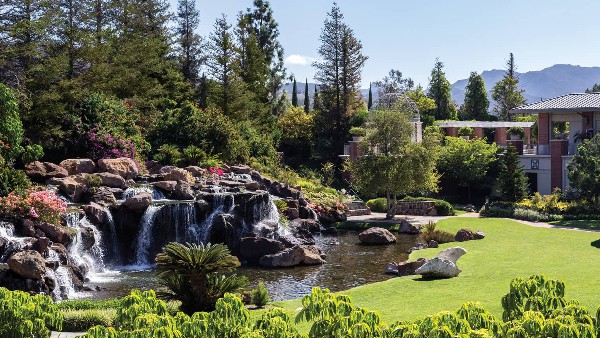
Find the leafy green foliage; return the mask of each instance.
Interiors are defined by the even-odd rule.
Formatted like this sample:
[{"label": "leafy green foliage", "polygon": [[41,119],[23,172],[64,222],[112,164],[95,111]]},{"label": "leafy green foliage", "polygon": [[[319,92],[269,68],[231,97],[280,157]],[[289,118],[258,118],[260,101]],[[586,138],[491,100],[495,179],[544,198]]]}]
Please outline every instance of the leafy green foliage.
[{"label": "leafy green foliage", "polygon": [[170,290],[160,294],[169,299],[174,299],[182,302],[181,309],[187,313],[214,309],[215,302],[226,293],[235,291],[247,284],[247,279],[234,275],[223,275],[223,273],[232,271],[240,265],[238,259],[230,254],[229,249],[221,244],[198,244],[188,243],[184,244],[172,242],[166,245],[156,258],[157,267],[160,271],[157,277],[160,283]]},{"label": "leafy green foliage", "polygon": [[480,121],[484,121],[488,119],[488,115],[489,101],[485,87],[485,83],[482,76],[475,72],[471,72],[465,91],[465,97],[464,102],[461,108],[462,117],[466,120],[472,119]]},{"label": "leafy green foliage", "polygon": [[433,115],[436,120],[453,120],[457,118],[457,114],[455,105],[451,97],[451,92],[450,83],[447,79],[443,70],[444,64],[437,58],[435,64],[431,72],[429,88],[428,89],[427,96],[435,101],[436,106]]},{"label": "leafy green foliage", "polygon": [[10,163],[14,162],[23,150],[21,144],[23,140],[23,126],[19,114],[17,101],[11,89],[0,82],[0,155],[6,162]]},{"label": "leafy green foliage", "polygon": [[503,319],[507,321],[522,317],[525,311],[539,311],[543,315],[547,315],[556,310],[565,306],[567,302],[564,297],[565,293],[565,283],[557,280],[551,280],[542,275],[535,275],[528,278],[517,278],[512,281],[510,285],[510,292],[502,297]]},{"label": "leafy green foliage", "polygon": [[402,199],[402,201],[434,201],[436,210],[438,216],[452,216],[456,214],[454,209],[450,203],[444,200],[437,199],[426,197],[413,197],[407,196]]},{"label": "leafy green foliage", "polygon": [[252,289],[251,300],[252,304],[253,304],[259,308],[261,308],[265,306],[269,302],[270,298],[268,293],[268,289],[262,281],[260,281],[257,286],[253,291]]},{"label": "leafy green foliage", "polygon": [[29,163],[40,160],[44,155],[44,153],[43,149],[41,145],[33,144],[35,145],[27,145],[24,149],[24,151],[22,155],[22,162],[26,164]]},{"label": "leafy green foliage", "polygon": [[385,198],[375,198],[377,199],[372,199],[367,201],[366,204],[373,212],[383,212],[381,213],[387,212],[387,199]]},{"label": "leafy green foliage", "polygon": [[80,332],[85,331],[95,326],[100,325],[108,327],[114,325],[114,321],[116,317],[117,311],[114,309],[87,309],[83,310],[67,310],[61,311],[64,319],[62,330],[68,332]]},{"label": "leafy green foliage", "polygon": [[25,292],[19,291],[10,291],[5,288],[0,288],[0,336],[8,338],[35,337],[50,337],[50,332],[49,327],[61,329],[63,318],[57,308],[52,301],[51,296],[41,295],[36,295],[32,296]]},{"label": "leafy green foliage", "polygon": [[164,165],[174,165],[176,166],[181,163],[182,155],[177,146],[169,144],[163,144],[158,150],[158,151],[154,156],[155,160],[159,162]]},{"label": "leafy green foliage", "polygon": [[464,127],[459,128],[457,132],[458,137],[459,136],[463,136],[472,137],[474,136],[474,132],[473,128],[466,126],[462,126]]},{"label": "leafy green foliage", "polygon": [[578,148],[578,152],[568,164],[568,176],[571,186],[581,192],[581,196],[595,205],[598,205],[600,194],[600,135],[596,134],[591,140],[585,140]]},{"label": "leafy green foliage", "polygon": [[425,231],[421,233],[422,239],[427,243],[432,240],[433,240],[440,244],[447,243],[455,241],[455,235],[444,230],[436,229],[436,223],[431,221],[424,227]]},{"label": "leafy green foliage", "polygon": [[507,131],[507,135],[518,135],[521,139],[524,137],[525,133],[523,128],[522,127],[512,126],[514,127],[510,127]]},{"label": "leafy green foliage", "polygon": [[2,161],[0,157],[0,197],[3,197],[14,191],[19,193],[24,191],[32,185],[29,179],[25,174],[24,171],[15,169],[12,165],[7,166],[2,164]]},{"label": "leafy green foliage", "polygon": [[504,77],[500,81],[496,83],[492,89],[492,98],[496,103],[493,109],[502,120],[508,121],[512,121],[514,118],[510,110],[526,103],[526,101],[523,95],[524,90],[519,89],[518,85],[519,80],[515,71],[516,69],[513,53],[510,54],[506,64],[506,71]]}]

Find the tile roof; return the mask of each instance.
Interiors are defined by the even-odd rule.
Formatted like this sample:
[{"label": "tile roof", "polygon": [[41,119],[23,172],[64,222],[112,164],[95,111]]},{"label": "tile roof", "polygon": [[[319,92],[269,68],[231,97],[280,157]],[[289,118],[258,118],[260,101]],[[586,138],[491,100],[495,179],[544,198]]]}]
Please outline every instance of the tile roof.
[{"label": "tile roof", "polygon": [[511,112],[518,113],[528,113],[551,112],[575,112],[600,111],[600,92],[594,92],[592,93],[574,93],[561,96],[536,102],[537,103],[528,104],[517,107],[511,110]]}]

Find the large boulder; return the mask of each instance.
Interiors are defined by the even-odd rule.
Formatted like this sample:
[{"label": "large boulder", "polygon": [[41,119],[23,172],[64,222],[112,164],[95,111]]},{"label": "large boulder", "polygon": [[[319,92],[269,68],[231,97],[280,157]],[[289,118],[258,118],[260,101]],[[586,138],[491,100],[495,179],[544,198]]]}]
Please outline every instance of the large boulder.
[{"label": "large boulder", "polygon": [[178,181],[173,192],[173,196],[175,199],[182,200],[191,200],[195,199],[194,192],[191,187],[190,184],[185,181]]},{"label": "large boulder", "polygon": [[420,258],[415,261],[409,262],[394,263],[396,262],[389,263],[386,267],[385,274],[393,274],[401,276],[414,275],[416,270],[425,264],[428,261],[424,258]]},{"label": "large boulder", "polygon": [[407,234],[420,234],[421,232],[421,225],[418,225],[412,224],[406,220],[402,220],[399,224],[399,228],[398,232],[400,233]]},{"label": "large boulder", "polygon": [[474,238],[475,240],[479,240],[485,238],[485,233],[483,231],[479,230],[478,231],[474,233]]},{"label": "large boulder", "polygon": [[116,204],[117,200],[115,196],[111,190],[111,188],[105,187],[97,187],[97,188],[92,189],[91,203],[92,202],[105,206],[111,206]]},{"label": "large boulder", "polygon": [[437,257],[430,260],[415,271],[415,274],[419,274],[428,279],[445,278],[450,278],[458,276],[461,271],[454,262]]},{"label": "large boulder", "polygon": [[81,175],[72,175],[74,176],[69,176],[61,180],[59,186],[59,190],[65,195],[69,197],[72,202],[80,202],[84,193],[88,190],[88,183],[85,177]]},{"label": "large boulder", "polygon": [[10,270],[23,277],[40,281],[43,279],[46,271],[45,263],[44,259],[40,253],[36,251],[32,250],[27,250],[13,254],[8,260],[8,266]]},{"label": "large boulder", "polygon": [[126,200],[123,203],[124,206],[132,210],[139,211],[145,210],[148,206],[152,204],[153,201],[151,193],[147,192],[141,192]]},{"label": "large boulder", "polygon": [[201,177],[206,173],[206,169],[201,168],[197,166],[187,166],[189,167],[185,167],[184,169],[189,172],[195,177]]},{"label": "large boulder", "polygon": [[467,252],[464,248],[460,247],[453,247],[444,250],[439,253],[438,253],[437,257],[441,259],[450,261],[454,263],[462,256]]},{"label": "large boulder", "polygon": [[76,234],[74,233],[72,229],[64,226],[57,226],[44,222],[35,223],[35,227],[43,232],[51,241],[56,243],[60,243],[64,245],[68,245],[73,242],[73,240]]},{"label": "large boulder", "polygon": [[240,258],[246,260],[250,262],[256,263],[262,256],[274,254],[281,251],[285,248],[282,242],[275,240],[270,239],[263,237],[245,237],[241,239],[240,246]]},{"label": "large boulder", "polygon": [[284,214],[287,218],[289,220],[294,220],[299,218],[299,210],[296,208],[288,208],[284,210]]},{"label": "large boulder", "polygon": [[296,233],[316,233],[320,232],[320,226],[319,222],[311,219],[295,219],[289,222],[289,226],[295,234]]},{"label": "large boulder", "polygon": [[189,184],[193,184],[195,182],[193,177],[191,173],[184,169],[178,168],[176,168],[172,170],[172,171],[165,175],[164,179],[168,181],[181,181],[185,182]]},{"label": "large boulder", "polygon": [[66,177],[70,174],[66,169],[54,163],[46,162],[35,161],[25,165],[25,171],[26,175],[36,182],[43,183],[47,180],[53,178],[61,178]]},{"label": "large boulder", "polygon": [[231,166],[230,168],[231,172],[235,173],[236,174],[250,174],[252,170],[253,169],[248,166],[244,166],[240,165],[241,166]]},{"label": "large boulder", "polygon": [[461,242],[473,240],[475,237],[473,231],[472,231],[469,229],[463,228],[458,231],[455,236],[455,240],[458,242]]},{"label": "large boulder", "polygon": [[139,173],[139,170],[134,160],[130,158],[121,157],[123,158],[109,159],[102,159],[98,161],[99,170],[103,172],[107,172],[118,175],[126,179],[133,179],[137,177]]},{"label": "large boulder", "polygon": [[98,173],[94,175],[97,175],[101,180],[101,184],[110,188],[114,188],[125,189],[126,187],[126,183],[125,179],[121,176],[117,174],[106,172],[102,172],[104,173]]},{"label": "large boulder", "polygon": [[68,171],[69,175],[84,174],[89,174],[94,173],[96,166],[94,162],[90,159],[67,159],[60,162],[60,166]]},{"label": "large boulder", "polygon": [[362,243],[367,244],[373,245],[390,244],[396,242],[396,237],[388,230],[383,228],[377,227],[367,229],[359,234],[359,239]]},{"label": "large boulder", "polygon": [[152,160],[150,160],[145,162],[146,169],[147,169],[149,174],[154,175],[160,173],[162,166],[159,162]]},{"label": "large boulder", "polygon": [[81,226],[78,230],[80,232],[81,244],[83,250],[89,250],[95,243],[94,230],[90,227]]},{"label": "large boulder", "polygon": [[312,246],[294,246],[294,247],[286,249],[278,253],[264,256],[259,259],[259,265],[266,268],[291,267],[303,264],[306,265],[313,265],[326,263],[321,257],[320,254],[316,248]]},{"label": "large boulder", "polygon": [[177,181],[159,181],[154,183],[154,186],[161,190],[166,192],[168,193],[172,193],[175,189],[177,185]]}]

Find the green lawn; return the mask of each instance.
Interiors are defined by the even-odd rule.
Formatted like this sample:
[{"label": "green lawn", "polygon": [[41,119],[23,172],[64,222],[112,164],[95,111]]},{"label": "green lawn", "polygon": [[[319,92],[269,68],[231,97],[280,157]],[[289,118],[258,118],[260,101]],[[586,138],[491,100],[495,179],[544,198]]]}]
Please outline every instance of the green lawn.
[{"label": "green lawn", "polygon": [[[444,310],[455,310],[463,303],[469,301],[479,301],[490,311],[501,318],[502,310],[500,302],[501,297],[508,292],[510,282],[514,277],[542,274],[554,279],[559,278],[566,282],[566,297],[578,299],[594,312],[600,303],[600,233],[530,227],[513,221],[500,219],[462,218],[452,218],[437,222],[439,228],[453,232],[465,227],[475,230],[480,229],[487,233],[484,240],[440,245],[440,249],[430,249],[413,252],[411,260],[420,257],[432,258],[442,249],[459,245],[469,252],[458,261],[458,265],[463,271],[458,278],[430,281],[421,281],[420,277],[412,276],[392,279],[384,282],[367,285],[341,292],[350,296],[355,304],[379,311],[384,321],[389,324],[397,320],[412,320]],[[300,300],[273,303],[295,312],[300,306]],[[306,325],[302,325],[300,329],[306,329]]]},{"label": "green lawn", "polygon": [[548,222],[551,224],[559,226],[575,227],[577,228],[595,230],[600,230],[600,220],[560,220],[562,221],[558,221]]}]

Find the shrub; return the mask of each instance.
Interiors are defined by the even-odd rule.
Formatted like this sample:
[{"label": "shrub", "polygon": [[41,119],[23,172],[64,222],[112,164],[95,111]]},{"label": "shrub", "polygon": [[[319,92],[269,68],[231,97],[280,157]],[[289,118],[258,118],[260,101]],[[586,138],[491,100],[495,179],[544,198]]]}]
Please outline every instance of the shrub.
[{"label": "shrub", "polygon": [[21,193],[17,192],[12,192],[0,199],[0,214],[7,215],[16,218],[25,218],[36,219],[56,225],[60,225],[60,215],[66,211],[66,202],[58,198],[53,191],[45,190],[40,190],[37,188],[31,188]]},{"label": "shrub", "polygon": [[182,160],[182,155],[180,151],[177,146],[170,144],[162,144],[158,150],[158,153],[154,155],[154,159],[164,165],[173,165],[177,166]]},{"label": "shrub", "polygon": [[366,135],[366,131],[365,128],[359,127],[352,127],[351,129],[350,127],[349,134],[352,136],[360,137],[364,137]]},{"label": "shrub", "polygon": [[525,132],[524,134],[524,130],[522,127],[512,126],[514,127],[510,127],[507,131],[507,135],[516,135],[520,137],[521,139],[524,138]]},{"label": "shrub", "polygon": [[422,237],[424,241],[428,243],[429,241],[433,240],[440,244],[452,242],[456,241],[455,240],[455,235],[449,232],[442,230],[435,230],[429,233],[425,233],[421,234]]},{"label": "shrub", "polygon": [[183,149],[183,158],[184,162],[188,165],[192,165],[196,166],[206,159],[206,154],[203,150],[196,146],[192,145],[189,146]]},{"label": "shrub", "polygon": [[466,126],[465,126],[458,128],[457,135],[460,136],[464,136],[473,137],[474,135],[474,129],[470,127]]},{"label": "shrub", "polygon": [[116,309],[86,309],[84,310],[63,310],[62,313],[64,320],[62,330],[68,332],[78,332],[85,331],[96,325],[109,326],[113,326],[117,311]]},{"label": "shrub", "polygon": [[22,162],[25,164],[40,160],[44,155],[44,153],[43,149],[41,145],[33,144],[35,145],[30,145],[26,146],[22,155]]},{"label": "shrub", "polygon": [[21,153],[23,150],[21,146],[23,139],[23,127],[18,110],[18,103],[11,89],[0,82],[0,157],[4,158],[9,163],[13,163]]},{"label": "shrub", "polygon": [[404,198],[403,197],[402,201],[434,201],[436,210],[438,216],[449,216],[454,215],[456,214],[454,209],[450,203],[444,200],[434,199],[435,198],[421,197],[412,197],[408,196]]},{"label": "shrub", "polygon": [[56,304],[58,309],[63,310],[76,310],[99,309],[116,309],[122,305],[122,299],[118,298],[113,299],[97,300],[83,300],[79,299],[62,301]]},{"label": "shrub", "polygon": [[552,214],[561,214],[567,209],[569,205],[567,202],[561,201],[560,193],[554,193],[550,195],[546,195],[542,196],[537,191],[531,198],[523,200],[520,202],[516,203],[516,206],[524,208],[528,208],[545,213]]},{"label": "shrub", "polygon": [[279,212],[283,212],[288,209],[288,205],[286,201],[281,199],[274,199],[273,202],[277,208]]},{"label": "shrub", "polygon": [[0,197],[5,196],[14,191],[18,193],[22,192],[31,186],[31,183],[29,179],[22,170],[18,170],[12,167],[12,165],[4,166],[0,164]]},{"label": "shrub", "polygon": [[253,304],[259,308],[263,307],[269,302],[270,298],[268,293],[268,289],[262,281],[260,281],[255,289],[253,290],[251,295],[252,303]]},{"label": "shrub", "polygon": [[100,177],[100,176],[93,174],[87,174],[84,176],[88,186],[92,188],[96,188],[101,186],[102,184],[102,180]]},{"label": "shrub", "polygon": [[377,199],[372,199],[367,201],[366,204],[372,211],[376,212],[380,212],[384,213],[387,212],[387,199],[385,198],[375,198]]},{"label": "shrub", "polygon": [[49,327],[61,329],[63,320],[62,316],[49,296],[39,294],[32,296],[25,292],[19,291],[10,291],[5,288],[0,288],[0,337],[9,338],[34,337],[50,337],[50,332]]}]

